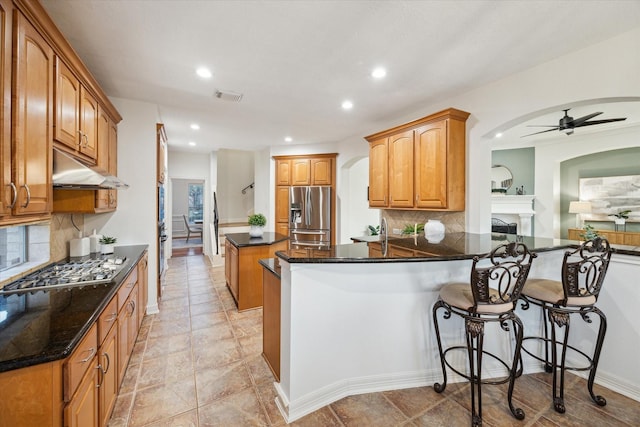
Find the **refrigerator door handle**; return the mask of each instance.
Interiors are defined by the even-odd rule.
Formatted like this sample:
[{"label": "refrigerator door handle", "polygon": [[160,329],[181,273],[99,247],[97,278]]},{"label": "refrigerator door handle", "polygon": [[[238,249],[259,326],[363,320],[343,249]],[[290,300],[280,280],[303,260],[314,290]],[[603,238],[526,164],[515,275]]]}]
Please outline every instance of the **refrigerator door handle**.
[{"label": "refrigerator door handle", "polygon": [[305,242],[295,241],[290,243],[293,245],[304,246],[320,247],[324,247],[329,245],[326,243],[311,243]]},{"label": "refrigerator door handle", "polygon": [[305,224],[308,226],[312,225],[311,224],[311,216],[312,212],[311,199],[311,193],[309,188],[307,188],[305,192],[306,193],[305,216]]},{"label": "refrigerator door handle", "polygon": [[298,234],[317,235],[323,235],[328,233],[325,231],[303,231],[305,230],[300,231],[296,230],[292,230],[291,233],[292,234]]}]

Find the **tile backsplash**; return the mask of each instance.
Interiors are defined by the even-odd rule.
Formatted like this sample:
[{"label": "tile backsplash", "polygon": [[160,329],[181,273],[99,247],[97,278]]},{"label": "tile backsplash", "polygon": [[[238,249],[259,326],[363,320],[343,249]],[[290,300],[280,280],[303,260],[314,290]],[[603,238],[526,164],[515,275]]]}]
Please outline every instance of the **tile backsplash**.
[{"label": "tile backsplash", "polygon": [[70,240],[78,237],[78,230],[73,226],[74,222],[78,229],[83,230],[84,228],[84,215],[60,214],[53,214],[52,216],[50,230],[50,249],[51,261],[57,262],[67,258],[69,255],[69,242]]},{"label": "tile backsplash", "polygon": [[412,210],[383,210],[382,215],[387,221],[389,235],[393,234],[394,229],[403,230],[407,224],[413,225],[414,223],[422,224],[426,223],[428,219],[437,219],[441,220],[445,227],[445,232],[465,232],[465,212],[444,212],[440,211],[436,212]]}]

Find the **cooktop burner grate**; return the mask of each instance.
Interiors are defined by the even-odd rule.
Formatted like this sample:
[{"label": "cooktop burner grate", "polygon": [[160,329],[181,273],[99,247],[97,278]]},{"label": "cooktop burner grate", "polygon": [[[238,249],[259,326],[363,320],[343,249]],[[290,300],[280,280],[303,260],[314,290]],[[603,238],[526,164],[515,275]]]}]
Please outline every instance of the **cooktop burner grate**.
[{"label": "cooktop burner grate", "polygon": [[67,288],[77,286],[86,286],[110,283],[113,279],[124,267],[127,263],[126,258],[102,258],[98,259],[75,260],[52,265],[30,274],[7,285],[2,289],[0,289],[0,295],[7,295],[24,292],[33,292],[41,290],[48,290],[58,288]]}]

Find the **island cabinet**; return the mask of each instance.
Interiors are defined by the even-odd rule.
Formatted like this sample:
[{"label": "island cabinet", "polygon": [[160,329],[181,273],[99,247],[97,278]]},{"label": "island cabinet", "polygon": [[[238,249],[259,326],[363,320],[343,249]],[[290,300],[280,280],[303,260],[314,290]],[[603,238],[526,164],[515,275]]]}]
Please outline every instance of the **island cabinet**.
[{"label": "island cabinet", "polygon": [[289,216],[290,212],[289,199],[289,190],[291,186],[305,186],[309,185],[320,186],[328,186],[332,187],[331,204],[331,218],[332,230],[331,243],[335,244],[335,211],[336,197],[335,193],[336,171],[336,153],[304,155],[286,156],[274,156],[276,167],[275,193],[276,219],[275,231],[280,234],[289,235]]},{"label": "island cabinet", "polygon": [[263,356],[278,383],[280,379],[280,351],[281,333],[280,329],[281,321],[280,313],[281,309],[281,297],[280,266],[277,258],[261,259],[260,263],[263,267]]},{"label": "island cabinet", "polygon": [[262,269],[259,264],[259,259],[271,258],[279,251],[286,250],[288,237],[277,233],[265,232],[262,238],[252,238],[246,233],[234,233],[226,235],[225,248],[225,277],[229,288],[236,302],[239,311],[260,307],[263,303]]},{"label": "island cabinet", "polygon": [[406,124],[365,137],[370,146],[369,181],[369,207],[396,209],[417,209],[447,211],[463,211],[465,207],[465,191],[466,169],[465,165],[466,139],[466,123],[469,113],[454,109],[448,109]]}]

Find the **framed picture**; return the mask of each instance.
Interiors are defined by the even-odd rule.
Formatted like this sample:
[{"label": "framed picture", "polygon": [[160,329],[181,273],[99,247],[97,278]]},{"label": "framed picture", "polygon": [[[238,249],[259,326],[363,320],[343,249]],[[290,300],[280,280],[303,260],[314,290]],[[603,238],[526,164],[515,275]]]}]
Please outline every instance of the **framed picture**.
[{"label": "framed picture", "polygon": [[626,176],[617,176],[605,177],[583,178],[579,179],[579,197],[581,201],[589,201],[592,205],[592,214],[582,214],[585,220],[598,221],[613,221],[614,217],[608,216],[626,210],[630,210],[629,217],[627,221],[640,222],[640,175],[630,175]]}]

